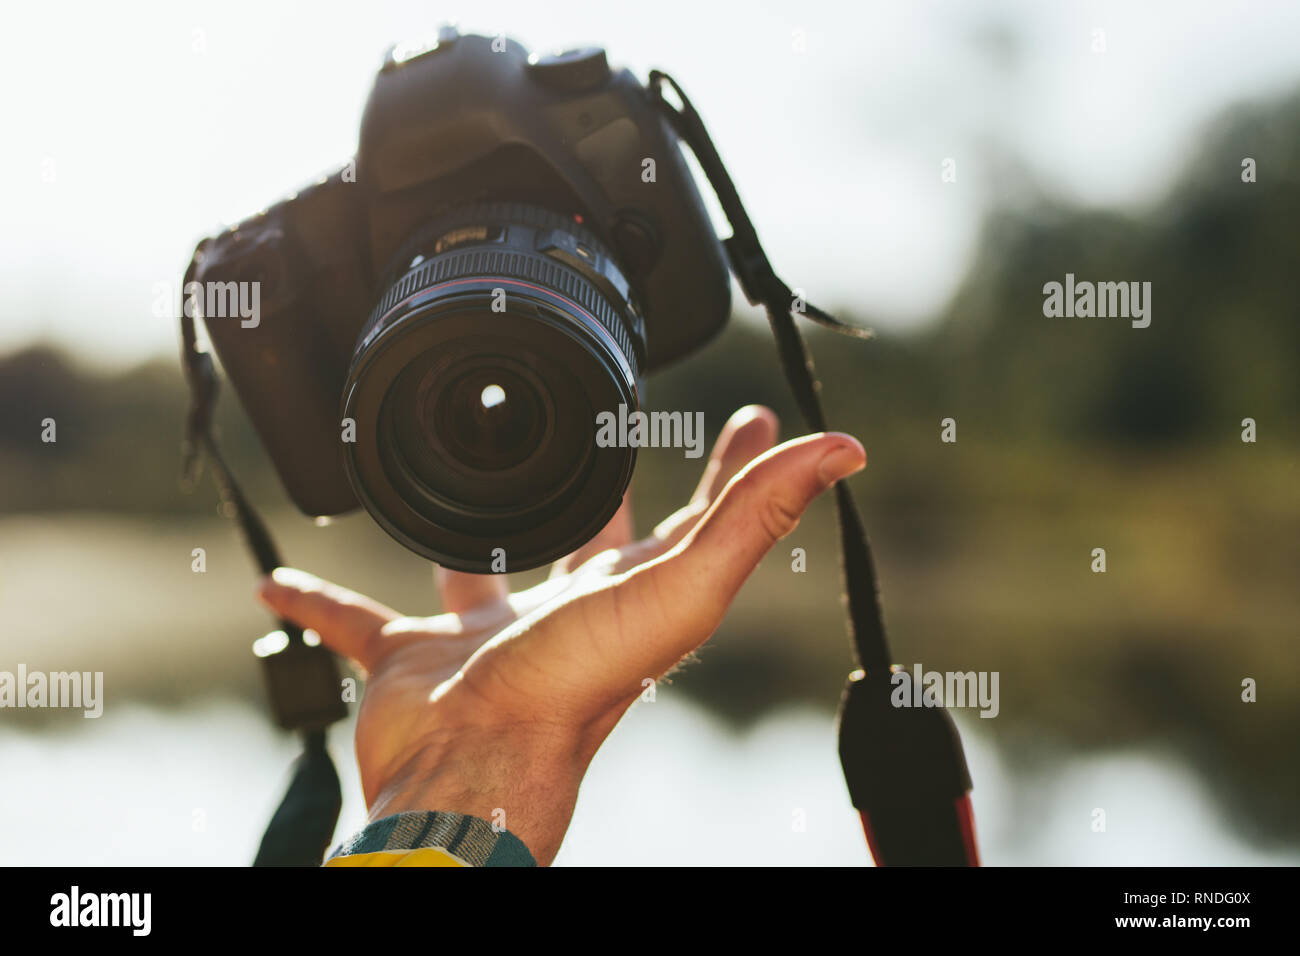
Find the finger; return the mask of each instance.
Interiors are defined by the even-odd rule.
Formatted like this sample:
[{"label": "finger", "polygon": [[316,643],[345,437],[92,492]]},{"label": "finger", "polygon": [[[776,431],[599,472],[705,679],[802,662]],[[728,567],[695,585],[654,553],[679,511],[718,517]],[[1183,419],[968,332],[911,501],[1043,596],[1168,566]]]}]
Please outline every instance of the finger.
[{"label": "finger", "polygon": [[619,573],[660,556],[681,541],[696,525],[729,481],[752,460],[772,448],[779,432],[779,421],[774,412],[764,406],[750,405],[739,410],[730,418],[719,437],[703,476],[689,503],[659,524],[651,536],[625,548],[613,571]]},{"label": "finger", "polygon": [[505,574],[473,574],[436,566],[434,570],[434,577],[444,611],[455,614],[464,614],[484,606],[496,603],[505,599],[509,591]]},{"label": "finger", "polygon": [[623,583],[622,604],[631,611],[607,660],[619,663],[623,682],[659,676],[712,635],[746,578],[776,541],[793,531],[804,511],[821,492],[866,465],[864,448],[848,434],[822,433],[787,442],[751,462],[730,482],[697,526],[670,552],[630,573]]},{"label": "finger", "polygon": [[630,492],[624,494],[621,505],[613,516],[595,536],[580,548],[556,562],[553,566],[551,576],[557,576],[569,573],[596,555],[610,549],[622,548],[632,540],[633,526]]},{"label": "finger", "polygon": [[383,626],[400,615],[395,611],[375,601],[297,569],[279,568],[259,583],[258,597],[278,616],[318,633],[326,646],[368,669],[375,643]]},{"label": "finger", "polygon": [[779,431],[779,421],[772,409],[759,405],[748,405],[736,411],[729,419],[718,438],[702,479],[692,497],[692,501],[713,501],[733,476],[750,461],[770,449],[775,442]]},{"label": "finger", "polygon": [[[555,579],[611,547],[619,547],[619,554],[603,571],[612,575],[620,574],[663,554],[679,542],[693,528],[728,481],[751,460],[771,448],[779,431],[779,420],[771,409],[758,405],[748,405],[732,414],[715,443],[703,476],[694,492],[690,503],[660,523],[652,535],[639,541],[593,549],[579,561],[563,567],[558,562],[547,582],[512,596],[510,600],[516,612],[521,616],[554,599],[559,593]],[[624,507],[631,513],[626,497]],[[628,539],[631,533],[629,513]]]}]

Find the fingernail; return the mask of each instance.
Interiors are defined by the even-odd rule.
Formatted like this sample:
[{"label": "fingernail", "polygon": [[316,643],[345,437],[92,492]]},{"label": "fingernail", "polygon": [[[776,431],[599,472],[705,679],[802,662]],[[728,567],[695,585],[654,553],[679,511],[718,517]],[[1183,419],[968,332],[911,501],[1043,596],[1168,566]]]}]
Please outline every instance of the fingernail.
[{"label": "fingernail", "polygon": [[739,427],[743,426],[758,418],[769,417],[772,413],[764,406],[756,404],[750,404],[739,409],[731,415],[730,421],[734,426]]},{"label": "fingernail", "polygon": [[849,445],[841,445],[824,456],[818,464],[817,473],[822,482],[828,486],[864,468],[866,463],[864,449],[855,441]]},{"label": "fingernail", "polygon": [[309,590],[319,584],[319,579],[312,575],[294,568],[280,567],[274,570],[271,575],[271,580],[278,585],[299,590]]}]

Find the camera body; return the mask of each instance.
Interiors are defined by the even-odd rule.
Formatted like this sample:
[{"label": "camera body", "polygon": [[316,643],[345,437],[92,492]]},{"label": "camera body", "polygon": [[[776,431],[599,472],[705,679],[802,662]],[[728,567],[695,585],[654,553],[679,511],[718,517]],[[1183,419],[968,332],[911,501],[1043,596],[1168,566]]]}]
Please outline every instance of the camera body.
[{"label": "camera body", "polygon": [[[395,299],[395,286],[432,252],[418,237],[427,226],[474,205],[541,210],[515,231],[532,245],[527,256],[555,262],[557,287],[574,283],[595,289],[625,318],[615,331],[638,395],[640,376],[697,349],[724,326],[731,306],[727,259],[672,130],[647,88],[626,70],[610,70],[603,50],[592,48],[534,57],[513,40],[466,35],[444,27],[435,43],[392,48],[378,74],[363,116],[355,162],[197,246],[190,272],[200,284],[258,283],[261,310],[255,321],[203,315],[209,338],[295,505],[309,516],[338,515],[363,503],[376,514],[359,482],[345,432],[359,350],[385,331],[373,310]],[[482,556],[460,561],[446,562],[469,570],[487,570]],[[437,238],[437,252],[454,246],[451,230]],[[553,231],[545,212],[572,224]],[[442,561],[446,552],[415,548]],[[603,506],[588,525],[613,511]],[[414,548],[383,519],[379,523]]]}]

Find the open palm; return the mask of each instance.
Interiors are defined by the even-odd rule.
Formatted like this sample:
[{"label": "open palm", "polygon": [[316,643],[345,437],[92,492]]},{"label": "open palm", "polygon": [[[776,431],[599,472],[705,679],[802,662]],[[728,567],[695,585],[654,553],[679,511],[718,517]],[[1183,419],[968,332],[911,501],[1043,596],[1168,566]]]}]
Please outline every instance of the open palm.
[{"label": "open palm", "polygon": [[410,618],[374,601],[294,569],[279,569],[261,584],[260,597],[275,613],[319,633],[324,643],[366,672],[368,679],[357,723],[356,752],[371,820],[406,810],[457,811],[500,822],[524,841],[540,864],[552,861],[569,823],[582,776],[598,747],[649,682],[661,677],[714,632],[743,582],[773,543],[793,530],[808,503],[835,481],[863,467],[866,455],[854,438],[836,433],[813,434],[773,448],[778,424],[771,410],[750,405],[733,415],[720,436],[694,496],[648,537],[634,542],[628,501],[593,540],[556,564],[546,582],[510,595],[504,575],[474,575],[437,569],[444,614]]}]

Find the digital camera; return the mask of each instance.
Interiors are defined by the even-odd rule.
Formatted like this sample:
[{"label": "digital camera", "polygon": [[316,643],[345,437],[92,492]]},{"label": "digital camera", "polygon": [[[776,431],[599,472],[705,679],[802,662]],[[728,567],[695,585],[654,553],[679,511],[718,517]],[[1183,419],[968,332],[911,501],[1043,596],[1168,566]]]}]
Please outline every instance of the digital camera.
[{"label": "digital camera", "polygon": [[428,43],[393,47],[379,71],[363,115],[355,161],[197,247],[190,271],[205,288],[258,283],[260,313],[254,322],[204,314],[208,335],[294,503],[307,515],[332,517],[362,505],[389,534],[412,550],[449,568],[474,572],[533,568],[579,548],[612,517],[631,478],[637,449],[597,443],[597,416],[640,409],[643,375],[696,349],[724,326],[730,309],[729,267],[675,133],[643,84],[627,70],[612,70],[598,47],[535,56],[505,37],[462,35],[447,27]]}]

